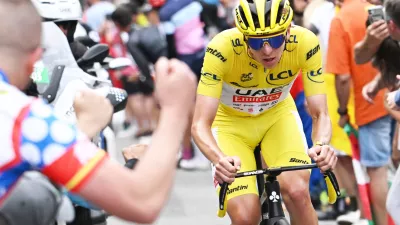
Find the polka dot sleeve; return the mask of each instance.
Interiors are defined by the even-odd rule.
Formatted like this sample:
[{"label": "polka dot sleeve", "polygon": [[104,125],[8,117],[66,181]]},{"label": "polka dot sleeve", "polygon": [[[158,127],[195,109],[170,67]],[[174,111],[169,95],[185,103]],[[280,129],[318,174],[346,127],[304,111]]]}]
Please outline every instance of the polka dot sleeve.
[{"label": "polka dot sleeve", "polygon": [[15,142],[20,144],[13,146],[17,147],[23,160],[29,163],[32,167],[41,171],[52,180],[64,186],[69,190],[74,192],[78,191],[83,186],[85,181],[92,175],[95,170],[105,157],[105,152],[99,149],[89,141],[87,137],[79,131],[71,124],[55,115],[52,108],[40,100],[36,100],[29,106],[22,110],[19,119],[22,122],[16,123],[21,125],[14,127],[14,132]]}]

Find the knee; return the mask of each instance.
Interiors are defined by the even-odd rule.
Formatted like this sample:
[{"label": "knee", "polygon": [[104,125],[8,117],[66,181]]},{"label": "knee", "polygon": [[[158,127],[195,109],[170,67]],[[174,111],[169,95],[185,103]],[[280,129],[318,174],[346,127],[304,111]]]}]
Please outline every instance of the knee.
[{"label": "knee", "polygon": [[300,177],[296,178],[298,179],[293,180],[290,182],[285,184],[282,188],[282,192],[283,198],[288,200],[290,201],[285,201],[285,203],[292,204],[299,204],[303,205],[306,201],[309,201],[309,186],[307,180],[303,179]]},{"label": "knee", "polygon": [[249,196],[239,196],[232,199],[228,201],[228,213],[232,222],[232,225],[258,225],[260,221],[261,215],[261,211],[258,196],[254,195],[254,198],[253,198]]},{"label": "knee", "polygon": [[233,225],[258,225],[260,221],[261,216],[259,210],[260,212],[260,208],[257,210],[253,210],[251,211],[247,209],[243,208],[235,213],[235,214],[231,216],[232,224]]}]

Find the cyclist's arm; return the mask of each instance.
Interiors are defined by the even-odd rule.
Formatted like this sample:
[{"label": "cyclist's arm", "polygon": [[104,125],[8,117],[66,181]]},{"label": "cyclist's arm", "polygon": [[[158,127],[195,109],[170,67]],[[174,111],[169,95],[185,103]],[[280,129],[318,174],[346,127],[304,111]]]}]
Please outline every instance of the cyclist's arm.
[{"label": "cyclist's arm", "polygon": [[319,141],[325,143],[330,143],[332,133],[332,129],[331,122],[328,112],[326,95],[317,95],[309,96],[306,98],[308,106],[309,111],[313,121],[312,134],[312,139],[314,142]]},{"label": "cyclist's arm", "polygon": [[329,143],[331,138],[331,121],[328,112],[324,76],[322,72],[322,56],[318,38],[310,31],[308,31],[303,34],[301,41],[301,50],[299,54],[302,72],[304,87],[308,109],[313,121],[312,138],[314,142],[318,141],[326,143]]},{"label": "cyclist's arm", "polygon": [[192,134],[195,141],[198,146],[205,156],[215,165],[218,163],[219,159],[224,156],[219,148],[215,139],[213,136],[211,128],[214,119],[219,105],[219,99],[207,96],[197,95],[195,111],[192,127]]},{"label": "cyclist's arm", "polygon": [[[214,37],[207,47],[207,51],[205,55],[201,78],[198,86],[196,103],[194,117],[192,125],[192,134],[196,143],[205,156],[215,165],[223,155],[219,148],[215,139],[213,136],[211,128],[213,121],[216,115],[223,86],[223,76],[228,73],[229,69],[233,60],[231,56],[233,51],[231,46],[229,37],[225,37],[223,32]],[[211,53],[219,52],[226,60],[224,61]]]},{"label": "cyclist's arm", "polygon": [[22,158],[34,168],[38,169],[52,180],[62,185],[72,192],[80,195],[84,198],[114,215],[124,219],[140,223],[152,223],[157,217],[166,201],[172,185],[176,163],[176,155],[188,122],[187,116],[176,110],[162,111],[158,128],[153,136],[153,140],[146,154],[138,164],[134,171],[129,170],[106,156],[105,152],[91,143],[86,136],[72,125],[60,119],[53,113],[52,108],[39,101],[22,110],[13,132],[15,136],[20,138],[14,140],[19,142]]}]

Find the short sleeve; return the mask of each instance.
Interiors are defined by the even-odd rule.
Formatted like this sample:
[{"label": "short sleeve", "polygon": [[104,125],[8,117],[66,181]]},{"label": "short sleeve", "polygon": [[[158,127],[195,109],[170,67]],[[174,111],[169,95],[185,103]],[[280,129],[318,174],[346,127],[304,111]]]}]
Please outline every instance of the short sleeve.
[{"label": "short sleeve", "polygon": [[301,67],[303,80],[305,95],[310,96],[320,94],[325,94],[325,90],[324,77],[322,71],[322,56],[319,41],[316,35],[309,30],[305,30],[302,36],[301,43],[301,49],[299,53],[300,67]]},{"label": "short sleeve", "polygon": [[14,129],[14,140],[23,160],[31,165],[31,167],[40,171],[54,181],[64,186],[69,190],[77,192],[82,185],[93,173],[106,156],[105,152],[99,149],[93,144],[89,140],[83,133],[76,129],[76,127],[58,117],[50,106],[45,104],[42,100],[35,100],[29,107],[25,107],[16,120],[16,125]]},{"label": "short sleeve", "polygon": [[345,32],[342,24],[339,18],[336,17],[332,20],[329,35],[329,39],[327,53],[327,61],[326,65],[325,72],[329,73],[338,74],[349,74],[350,72],[351,59],[350,52],[352,49],[349,42],[348,37]]},{"label": "short sleeve", "polygon": [[232,55],[233,50],[231,46],[230,38],[225,36],[224,33],[220,33],[213,38],[207,46],[202,69],[200,81],[198,87],[197,94],[216,98],[220,98],[222,90],[223,84],[223,79],[226,74],[230,71],[230,66],[233,60]]}]

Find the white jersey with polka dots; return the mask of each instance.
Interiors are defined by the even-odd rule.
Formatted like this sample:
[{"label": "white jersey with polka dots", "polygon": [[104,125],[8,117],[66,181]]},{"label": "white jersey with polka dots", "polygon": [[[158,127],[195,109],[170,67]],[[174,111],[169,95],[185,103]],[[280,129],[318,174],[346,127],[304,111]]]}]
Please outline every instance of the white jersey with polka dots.
[{"label": "white jersey with polka dots", "polygon": [[69,123],[54,113],[53,108],[42,101],[42,100],[29,97],[14,87],[0,80],[0,143],[2,143],[2,148],[0,152],[0,203],[2,202],[23,173],[29,170],[36,170],[40,171],[54,181],[64,186],[69,190],[73,192],[78,192],[82,185],[92,174],[105,157],[105,152],[96,148],[88,139],[85,135],[76,129],[74,125]]}]

